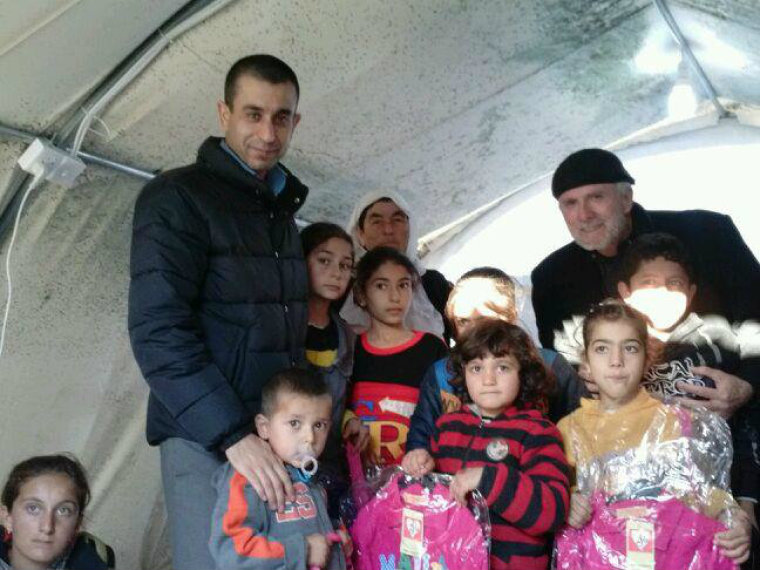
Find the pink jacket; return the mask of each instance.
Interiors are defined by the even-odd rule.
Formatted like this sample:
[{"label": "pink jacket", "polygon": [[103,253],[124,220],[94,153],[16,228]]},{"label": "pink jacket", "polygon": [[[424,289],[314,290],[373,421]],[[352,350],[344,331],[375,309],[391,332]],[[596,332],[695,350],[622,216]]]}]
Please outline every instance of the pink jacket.
[{"label": "pink jacket", "polygon": [[[557,553],[557,570],[605,570],[638,567],[656,570],[686,569],[691,570],[734,570],[736,566],[733,561],[722,556],[713,543],[714,533],[726,530],[722,524],[691,509],[677,499],[658,500],[654,499],[621,501],[607,505],[601,493],[592,497],[592,518],[586,526],[579,530],[568,528],[558,535],[556,543]],[[632,566],[629,557],[639,557],[639,561],[644,561],[644,566]]]},{"label": "pink jacket", "polygon": [[[455,505],[446,487],[437,483],[429,493],[418,482],[403,488],[399,487],[399,476],[395,476],[359,512],[351,530],[354,547],[354,568],[360,570],[488,570],[488,544],[480,525],[468,509]],[[402,526],[406,527],[405,537],[407,553],[402,552]],[[410,544],[413,550],[416,543],[421,549],[416,555],[408,554]]]}]

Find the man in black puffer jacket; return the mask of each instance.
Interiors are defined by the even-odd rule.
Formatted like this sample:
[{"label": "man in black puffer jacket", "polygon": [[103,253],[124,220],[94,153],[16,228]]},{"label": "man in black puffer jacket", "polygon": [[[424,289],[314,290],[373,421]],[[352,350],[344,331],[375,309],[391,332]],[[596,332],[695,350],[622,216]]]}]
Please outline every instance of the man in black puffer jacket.
[{"label": "man in black puffer jacket", "polygon": [[262,386],[277,371],[302,362],[307,321],[307,271],[293,214],[303,203],[309,189],[277,162],[285,153],[297,122],[298,82],[294,72],[282,61],[270,55],[254,55],[239,60],[229,71],[225,85],[225,99],[217,104],[224,139],[209,138],[201,145],[196,163],[161,174],[145,186],[137,201],[134,214],[129,305],[129,331],[135,357],[150,387],[146,433],[150,445],[160,445],[162,472],[175,568],[214,568],[207,546],[215,497],[210,481],[212,472],[226,459],[251,482],[261,497],[280,509],[293,492],[289,476],[266,442],[254,434],[253,416],[259,411]]}]

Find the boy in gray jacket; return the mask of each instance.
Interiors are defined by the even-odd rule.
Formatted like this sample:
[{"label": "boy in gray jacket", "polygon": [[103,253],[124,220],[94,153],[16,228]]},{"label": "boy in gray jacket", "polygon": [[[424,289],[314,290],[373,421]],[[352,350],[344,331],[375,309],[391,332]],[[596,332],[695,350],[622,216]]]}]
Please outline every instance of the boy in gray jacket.
[{"label": "boy in gray jacket", "polygon": [[[340,544],[334,544],[336,535],[327,511],[325,494],[323,488],[310,480],[317,467],[317,457],[322,453],[330,430],[332,401],[328,388],[319,376],[307,371],[293,368],[275,374],[262,390],[262,411],[255,416],[257,434],[269,443],[273,451],[283,462],[294,484],[295,501],[287,502],[283,511],[274,511],[260,498],[247,480],[228,463],[221,466],[212,479],[219,495],[214,510],[209,547],[218,569],[303,570],[317,567],[332,570],[346,570],[345,558]],[[343,533],[340,540],[348,540]]]}]

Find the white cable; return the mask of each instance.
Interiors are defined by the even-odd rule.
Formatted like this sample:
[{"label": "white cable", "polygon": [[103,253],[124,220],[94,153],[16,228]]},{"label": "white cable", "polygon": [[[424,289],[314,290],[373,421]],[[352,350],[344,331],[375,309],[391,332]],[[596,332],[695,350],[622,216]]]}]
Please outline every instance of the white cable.
[{"label": "white cable", "polygon": [[39,171],[41,172],[36,173],[32,181],[27,188],[18,207],[11,238],[6,255],[6,261],[5,265],[7,285],[7,295],[2,327],[0,331],[0,357],[2,357],[4,346],[9,313],[12,297],[12,286],[10,266],[11,262],[11,256],[18,230],[23,209],[26,201],[31,192],[37,187],[44,177],[44,170]]},{"label": "white cable", "polygon": [[91,123],[100,112],[106,106],[120,93],[154,60],[160,55],[162,51],[178,37],[209,18],[236,0],[218,0],[201,9],[165,32],[159,29],[159,38],[135,61],[131,65],[98,99],[92,102],[89,108],[83,108],[84,115],[78,127],[70,153],[73,157],[81,150],[84,139],[90,128]]}]

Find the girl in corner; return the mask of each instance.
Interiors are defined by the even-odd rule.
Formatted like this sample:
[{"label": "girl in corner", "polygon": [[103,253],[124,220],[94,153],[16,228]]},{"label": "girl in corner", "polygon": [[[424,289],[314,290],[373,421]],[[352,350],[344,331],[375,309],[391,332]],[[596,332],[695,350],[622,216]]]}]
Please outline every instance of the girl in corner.
[{"label": "girl in corner", "polygon": [[0,570],[40,570],[49,568],[87,570],[104,570],[114,567],[114,554],[112,549],[91,535],[80,532],[85,508],[90,498],[90,491],[83,468],[76,459],[65,455],[35,456],[18,464],[11,471],[2,491],[0,513]]},{"label": "girl in corner", "polygon": [[353,292],[357,303],[367,314],[370,322],[368,330],[360,335],[355,349],[350,401],[345,430],[351,428],[351,423],[360,422],[369,427],[370,443],[365,457],[372,463],[383,466],[399,463],[404,454],[405,444],[410,420],[418,399],[421,380],[429,366],[446,355],[447,349],[441,339],[433,334],[408,329],[404,323],[415,288],[419,286],[419,276],[413,263],[395,248],[378,247],[365,254],[358,264]]}]

